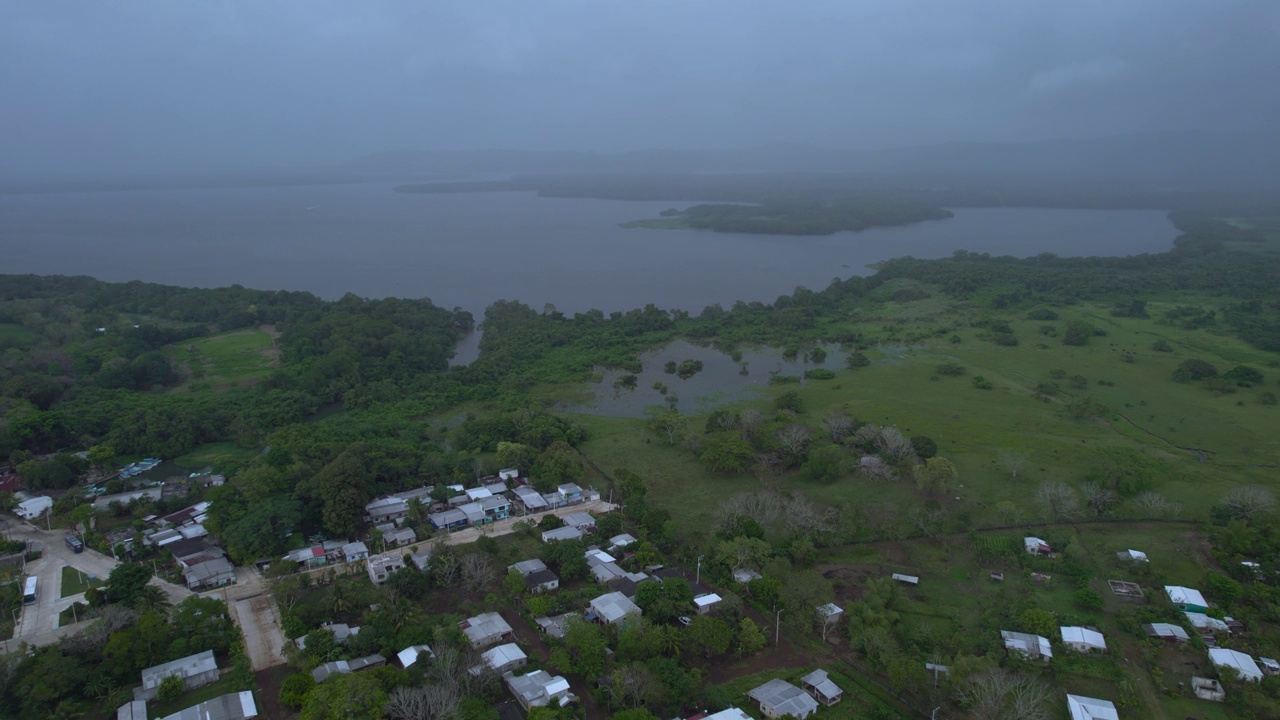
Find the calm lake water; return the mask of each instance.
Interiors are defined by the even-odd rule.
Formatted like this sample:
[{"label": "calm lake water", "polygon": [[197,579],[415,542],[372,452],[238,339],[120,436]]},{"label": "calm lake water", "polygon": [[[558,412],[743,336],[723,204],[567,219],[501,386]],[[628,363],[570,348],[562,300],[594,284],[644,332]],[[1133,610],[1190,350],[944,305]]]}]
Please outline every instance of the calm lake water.
[{"label": "calm lake water", "polygon": [[866,265],[897,256],[940,257],[959,249],[997,254],[1124,255],[1168,250],[1176,233],[1163,212],[1041,209],[958,209],[953,219],[825,237],[768,236],[617,228],[617,224],[694,203],[545,199],[531,193],[397,194],[389,183],[330,186],[11,195],[0,196],[0,273],[91,275],[106,281],[142,280],[169,284],[210,287],[235,284],[264,289],[306,290],[331,299],[349,292],[366,297],[428,297],[443,307],[461,306],[478,314],[495,299],[517,299],[539,309],[549,302],[564,312],[626,310],[649,303],[696,312],[713,302],[728,306],[737,299],[771,301],[801,285],[820,290],[835,277],[869,273]]}]

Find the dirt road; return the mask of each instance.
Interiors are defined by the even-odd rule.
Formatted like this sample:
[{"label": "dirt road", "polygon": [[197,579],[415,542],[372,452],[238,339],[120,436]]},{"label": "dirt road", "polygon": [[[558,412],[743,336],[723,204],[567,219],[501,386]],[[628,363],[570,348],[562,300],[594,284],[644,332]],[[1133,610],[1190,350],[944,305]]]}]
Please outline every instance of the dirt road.
[{"label": "dirt road", "polygon": [[245,651],[250,660],[253,671],[259,671],[283,664],[285,660],[281,653],[285,640],[282,632],[280,617],[275,603],[271,596],[265,593],[254,597],[233,601],[229,606],[233,620],[240,629],[243,637]]}]

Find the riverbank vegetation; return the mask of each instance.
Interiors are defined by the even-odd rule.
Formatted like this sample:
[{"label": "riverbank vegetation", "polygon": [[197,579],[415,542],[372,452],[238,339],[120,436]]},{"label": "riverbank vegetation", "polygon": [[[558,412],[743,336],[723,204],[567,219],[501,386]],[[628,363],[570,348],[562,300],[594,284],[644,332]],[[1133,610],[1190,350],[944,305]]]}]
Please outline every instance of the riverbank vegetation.
[{"label": "riverbank vegetation", "polygon": [[700,204],[681,210],[670,209],[662,212],[660,219],[640,220],[621,224],[625,228],[671,229],[682,228],[728,232],[785,235],[828,235],[842,231],[858,231],[876,227],[903,225],[952,217],[952,213],[944,209],[920,206],[866,203],[853,201],[829,202],[774,202],[762,205],[720,204]]},{"label": "riverbank vegetation", "polygon": [[[350,537],[364,530],[363,504],[385,492],[477,477],[514,464],[542,483],[577,482],[618,491],[626,499],[628,528],[682,564],[714,556],[722,577],[739,549],[763,574],[788,588],[794,608],[820,597],[844,601],[855,621],[828,639],[801,615],[792,628],[870,685],[921,689],[911,703],[947,700],[918,683],[924,661],[954,665],[957,683],[990,670],[999,629],[1033,629],[1058,620],[1097,624],[1118,638],[1116,655],[1133,663],[1066,659],[1041,680],[1114,698],[1148,717],[1174,717],[1186,704],[1173,680],[1184,655],[1151,647],[1132,628],[1149,619],[1108,599],[1098,581],[1104,573],[1128,579],[1109,559],[1125,546],[1154,549],[1162,564],[1141,582],[1204,583],[1223,607],[1248,619],[1250,651],[1275,652],[1273,586],[1233,572],[1240,558],[1270,551],[1280,366],[1280,239],[1271,215],[1183,212],[1172,215],[1183,233],[1168,253],[1120,258],[1002,258],[962,252],[941,260],[888,260],[872,276],[835,279],[827,288],[693,313],[651,305],[627,312],[564,314],[503,300],[486,310],[479,360],[449,369],[448,354],[474,319],[423,300],[321,300],[303,293],[183,289],[75,278],[0,276],[0,451],[32,480],[61,491],[94,466],[144,454],[216,463],[230,482],[202,492],[212,502],[209,525],[238,560],[271,557],[310,536]],[[805,371],[767,386],[752,400],[695,413],[680,404],[681,383],[710,373],[688,354],[664,358],[663,393],[636,381],[642,353],[679,338],[733,353],[750,345],[770,345],[802,361]],[[653,393],[657,409],[640,419],[554,413],[556,403],[589,387],[609,369],[634,377],[611,391]],[[1055,566],[1009,548],[1030,525],[1065,552]],[[1273,687],[1231,689],[1240,713],[1270,711]],[[930,578],[920,589],[894,592],[879,582],[890,569]],[[760,618],[772,615],[768,583],[742,592]],[[68,523],[81,496],[74,489],[60,498],[57,513]],[[1262,487],[1251,499],[1230,496],[1236,486]],[[1032,582],[1032,571],[1059,578],[1046,588]],[[990,569],[1006,570],[1010,582],[990,585]],[[936,587],[971,587],[964,599]],[[1164,667],[1160,677],[1133,669]],[[880,703],[893,692],[868,690]],[[1100,535],[1070,525],[1088,521]]]}]

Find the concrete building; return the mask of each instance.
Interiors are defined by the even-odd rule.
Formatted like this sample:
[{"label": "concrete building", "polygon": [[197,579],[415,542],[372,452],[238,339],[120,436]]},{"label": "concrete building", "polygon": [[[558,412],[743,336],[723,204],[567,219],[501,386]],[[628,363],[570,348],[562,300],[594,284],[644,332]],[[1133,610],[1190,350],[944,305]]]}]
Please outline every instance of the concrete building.
[{"label": "concrete building", "polygon": [[581,539],[584,535],[582,531],[575,527],[567,526],[543,532],[542,537],[543,542],[547,542],[569,540]]},{"label": "concrete building", "polygon": [[536,670],[519,677],[509,672],[504,674],[504,679],[510,691],[526,712],[535,707],[557,706],[561,708],[577,699],[571,692],[568,681],[561,676],[553,676],[542,670]]},{"label": "concrete building", "polygon": [[393,573],[404,568],[405,564],[403,556],[394,552],[375,556],[367,557],[366,562],[367,572],[372,582],[377,585],[385,583]]},{"label": "concrete building", "polygon": [[474,675],[479,675],[487,669],[502,673],[524,667],[527,663],[527,655],[514,643],[507,643],[490,649],[481,654],[482,662],[481,664],[468,670]]},{"label": "concrete building", "polygon": [[590,601],[590,608],[602,624],[620,625],[629,615],[638,615],[642,613],[641,609],[621,592],[611,592],[598,597]]}]

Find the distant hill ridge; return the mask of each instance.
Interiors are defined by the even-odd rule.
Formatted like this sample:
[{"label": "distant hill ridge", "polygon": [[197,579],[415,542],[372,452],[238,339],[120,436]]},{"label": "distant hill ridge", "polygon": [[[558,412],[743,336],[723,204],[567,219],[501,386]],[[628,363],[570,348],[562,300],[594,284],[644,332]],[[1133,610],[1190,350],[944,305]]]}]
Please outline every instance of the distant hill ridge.
[{"label": "distant hill ridge", "polygon": [[1280,132],[1241,134],[1195,133],[1121,136],[1079,140],[1058,140],[1028,143],[992,143],[962,142],[871,151],[838,150],[808,145],[774,145],[732,150],[642,150],[614,153],[563,151],[479,150],[473,151],[389,151],[362,157],[336,168],[338,172],[360,175],[508,175],[582,173],[836,172],[852,172],[883,175],[967,175],[1055,177],[1061,179],[1137,180],[1166,189],[1280,189]]}]

